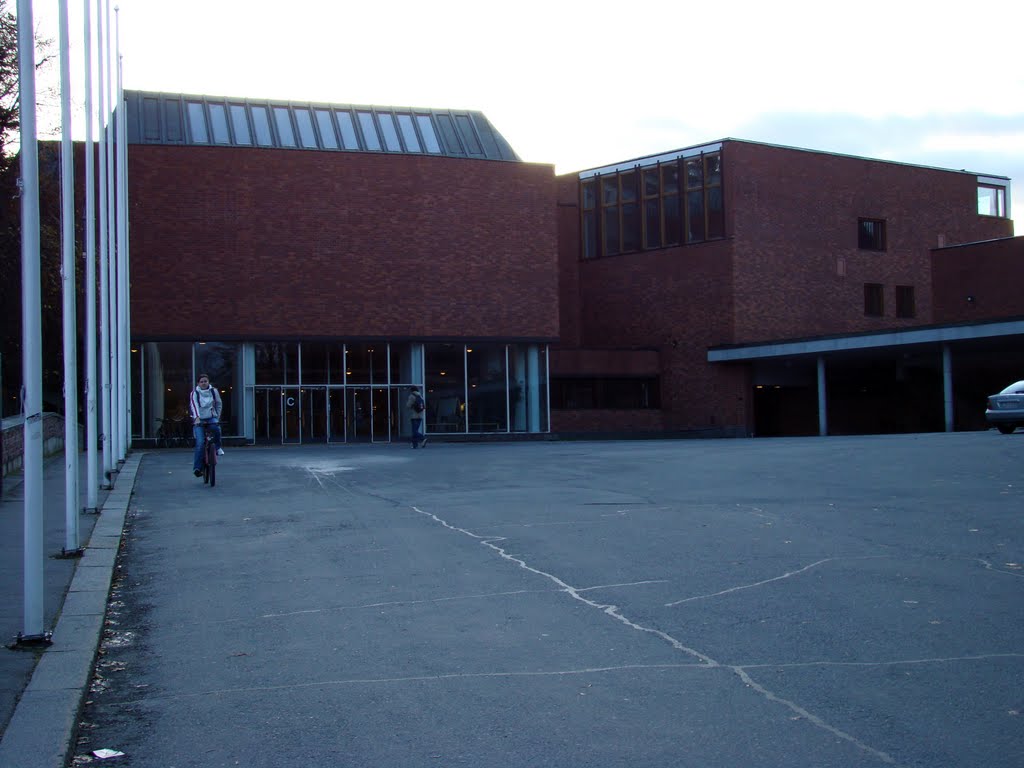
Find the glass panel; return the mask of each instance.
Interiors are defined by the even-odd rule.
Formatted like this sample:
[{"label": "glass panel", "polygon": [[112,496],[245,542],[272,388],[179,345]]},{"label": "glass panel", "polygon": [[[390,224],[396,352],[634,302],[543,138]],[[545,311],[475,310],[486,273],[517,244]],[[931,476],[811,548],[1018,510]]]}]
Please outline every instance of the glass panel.
[{"label": "glass panel", "polygon": [[225,106],[221,104],[209,104],[212,134],[214,143],[222,144],[226,144],[230,143],[227,120],[227,112]]},{"label": "glass panel", "polygon": [[547,409],[547,376],[546,351],[544,347],[526,344],[509,346],[510,380],[510,405],[512,413],[512,430],[522,432],[544,432],[548,430]]},{"label": "glass panel", "polygon": [[301,394],[298,387],[287,387],[281,389],[281,408],[283,415],[283,424],[282,443],[289,443],[296,444],[301,442]]},{"label": "glass panel", "polygon": [[596,183],[592,180],[582,183],[581,191],[582,193],[582,205],[585,210],[593,209],[596,204]]},{"label": "glass panel", "polygon": [[464,347],[460,344],[425,344],[426,398],[425,428],[428,433],[439,432],[460,433],[465,432],[465,408]]},{"label": "glass panel", "polygon": [[337,111],[335,114],[337,118],[338,126],[341,134],[342,144],[342,148],[350,150],[358,150],[360,147],[351,113],[347,111]]},{"label": "glass panel", "polygon": [[373,387],[371,391],[372,403],[372,439],[376,442],[387,442],[390,437],[390,390],[386,387]]},{"label": "glass panel", "polygon": [[582,233],[583,241],[583,258],[593,258],[597,256],[597,220],[595,211],[585,211],[583,214],[583,229]]},{"label": "glass panel", "polygon": [[697,190],[687,193],[687,242],[705,240],[704,210],[703,193],[701,190]]},{"label": "glass panel", "polygon": [[643,181],[644,189],[643,193],[645,197],[657,196],[660,192],[658,168],[649,168],[643,170]]},{"label": "glass panel", "polygon": [[329,419],[328,423],[329,429],[328,442],[341,442],[345,440],[345,423],[346,419],[345,398],[345,389],[338,387],[330,387],[328,393]]},{"label": "glass panel", "polygon": [[468,115],[456,115],[456,120],[463,143],[470,155],[482,155],[483,153],[474,131],[472,123]]},{"label": "glass panel", "polygon": [[183,140],[180,102],[169,100],[164,102],[164,112],[166,136],[168,141],[179,142]]},{"label": "glass panel", "polygon": [[660,166],[661,172],[662,189],[661,191],[663,195],[677,194],[679,191],[679,169],[676,163]]},{"label": "glass panel", "polygon": [[244,105],[232,104],[230,107],[230,114],[235,137],[235,143],[241,145],[252,145],[252,140]]},{"label": "glass panel", "polygon": [[619,232],[618,207],[613,207],[604,209],[603,223],[604,225],[604,254],[607,255],[617,254],[620,249]]},{"label": "glass panel", "polygon": [[302,381],[304,385],[310,385],[325,384],[329,382],[329,367],[331,350],[336,348],[340,345],[322,342],[303,342],[301,346]]},{"label": "glass panel", "polygon": [[416,121],[420,131],[423,141],[426,146],[426,151],[430,153],[441,153],[440,144],[429,115],[422,115],[416,115]]},{"label": "glass panel", "polygon": [[300,392],[301,402],[301,434],[303,443],[325,443],[328,437],[327,430],[327,387],[308,387],[304,386]]},{"label": "glass panel", "polygon": [[355,442],[368,442],[372,440],[373,413],[372,390],[368,387],[346,388],[346,436],[348,441]]},{"label": "glass panel", "polygon": [[713,238],[724,237],[724,217],[722,187],[712,187],[707,190],[707,238]]},{"label": "glass panel", "polygon": [[415,129],[411,115],[405,114],[398,114],[398,122],[402,137],[409,152],[421,152],[421,148]]},{"label": "glass panel", "polygon": [[313,127],[312,118],[309,110],[304,108],[295,108],[294,112],[299,133],[300,141],[303,148],[313,149],[318,148],[315,132]]},{"label": "glass panel", "polygon": [[617,180],[615,176],[603,178],[601,183],[602,187],[602,203],[605,205],[613,205],[617,203],[618,199],[618,191]]},{"label": "glass panel", "polygon": [[977,211],[979,215],[998,216],[1005,216],[1005,189],[999,187],[989,186],[979,186],[977,192],[977,200],[978,204]]},{"label": "glass panel", "polygon": [[645,220],[644,224],[645,232],[645,247],[650,248],[657,248],[661,246],[661,235],[660,202],[657,198],[645,201]]},{"label": "glass panel", "polygon": [[222,429],[224,434],[235,435],[242,434],[241,414],[242,410],[241,401],[244,385],[242,378],[241,351],[241,344],[225,342],[209,342],[195,344],[196,374],[205,373],[209,375],[211,385],[217,388],[221,394],[223,407],[221,421],[226,426]]},{"label": "glass panel", "polygon": [[282,417],[283,395],[281,389],[276,387],[265,388],[257,387],[254,394],[254,436],[256,441],[277,444],[282,443]]},{"label": "glass panel", "polygon": [[682,239],[682,218],[680,208],[680,198],[677,196],[663,198],[662,207],[664,226],[664,245],[672,245],[680,243]]},{"label": "glass panel", "polygon": [[191,132],[192,141],[198,143],[208,143],[208,136],[203,103],[189,102],[187,106],[190,132]]},{"label": "glass panel", "polygon": [[699,158],[686,160],[686,166],[687,188],[694,188],[703,186],[703,179],[702,160]]},{"label": "glass panel", "polygon": [[293,342],[258,342],[253,345],[255,358],[255,384],[271,384],[298,383],[298,344]]},{"label": "glass panel", "polygon": [[346,360],[346,383],[350,385],[355,384],[387,383],[387,366],[386,343],[377,344],[351,344],[345,345]]},{"label": "glass panel", "polygon": [[261,146],[273,146],[273,140],[269,122],[269,118],[267,108],[262,106],[252,106],[251,110],[256,138],[257,144]]},{"label": "glass panel", "polygon": [[367,149],[373,151],[378,151],[382,148],[380,142],[374,122],[372,113],[368,112],[357,112],[359,123]]},{"label": "glass panel", "polygon": [[467,347],[468,417],[468,432],[508,432],[507,386],[506,379],[506,356],[505,345],[471,345]]},{"label": "glass panel", "polygon": [[325,110],[316,110],[315,113],[317,122],[324,148],[329,149],[337,149],[338,145],[330,112]]},{"label": "glass panel", "polygon": [[465,153],[458,138],[452,118],[446,114],[437,114],[437,120],[448,154],[455,155],[464,155]]},{"label": "glass panel", "polygon": [[153,343],[142,344],[143,364],[146,374],[143,382],[133,382],[144,386],[146,434],[186,439],[191,432],[188,416],[188,400],[194,384],[192,366],[192,344],[187,342],[169,342]]},{"label": "glass panel", "polygon": [[710,155],[705,158],[705,181],[708,186],[715,186],[721,184],[721,156],[718,154]]},{"label": "glass panel", "polygon": [[407,386],[419,381],[420,371],[414,369],[414,358],[411,343],[392,343],[389,348],[390,360],[390,384]]},{"label": "glass panel", "polygon": [[281,147],[295,147],[296,145],[288,108],[284,107],[273,107],[274,118]]},{"label": "glass panel", "polygon": [[637,200],[637,174],[634,170],[620,174],[620,180],[621,200],[624,202],[632,202]]},{"label": "glass panel", "polygon": [[143,135],[145,140],[160,140],[159,110],[159,103],[158,99],[152,98],[143,98],[143,118],[144,126]]},{"label": "glass panel", "polygon": [[636,203],[628,203],[622,205],[622,250],[625,252],[640,250],[641,236],[640,206]]},{"label": "glass panel", "polygon": [[[132,437],[143,437],[142,431],[145,421],[142,394],[141,388],[144,382],[142,375],[142,345],[134,342],[131,346],[130,362],[130,380],[133,384],[131,394],[131,423],[130,428]],[[2,416],[2,407],[0,407],[0,416]],[[149,438],[154,435],[144,435]]]},{"label": "glass panel", "polygon": [[388,151],[398,152],[403,151],[399,140],[393,116],[389,113],[378,113],[378,119],[384,139],[385,145]]}]

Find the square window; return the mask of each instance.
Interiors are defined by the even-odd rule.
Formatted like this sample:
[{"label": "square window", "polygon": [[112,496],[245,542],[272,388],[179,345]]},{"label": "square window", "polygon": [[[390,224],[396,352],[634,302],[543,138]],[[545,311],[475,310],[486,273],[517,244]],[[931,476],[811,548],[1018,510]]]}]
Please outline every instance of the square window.
[{"label": "square window", "polygon": [[886,220],[862,218],[858,220],[858,248],[865,250],[886,251]]},{"label": "square window", "polygon": [[882,317],[884,314],[884,288],[882,284],[872,283],[866,283],[864,286],[864,312],[866,316],[875,317]]},{"label": "square window", "polygon": [[1002,187],[991,185],[979,185],[977,198],[978,204],[978,214],[987,216],[1006,217],[1006,189]]},{"label": "square window", "polygon": [[899,318],[914,318],[916,314],[914,286],[904,286],[896,285],[896,316]]}]

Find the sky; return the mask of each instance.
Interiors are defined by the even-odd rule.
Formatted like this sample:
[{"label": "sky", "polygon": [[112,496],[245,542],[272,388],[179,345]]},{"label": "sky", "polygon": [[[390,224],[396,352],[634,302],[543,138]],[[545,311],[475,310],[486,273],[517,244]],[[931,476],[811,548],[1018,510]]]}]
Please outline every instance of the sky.
[{"label": "sky", "polygon": [[[740,139],[1011,177],[1024,202],[1024,1],[864,0],[852,3],[797,0],[708,2],[644,0],[519,0],[515,3],[477,1],[341,0],[106,0],[117,7],[125,89],[282,100],[481,110],[524,161],[552,164],[561,174],[726,138]],[[72,89],[84,89],[82,16],[84,0],[70,0]],[[57,41],[56,0],[34,2],[38,33]],[[40,80],[40,109],[59,111],[55,70]],[[76,138],[84,124],[81,96],[73,99]],[[40,133],[55,123],[40,117]]]}]

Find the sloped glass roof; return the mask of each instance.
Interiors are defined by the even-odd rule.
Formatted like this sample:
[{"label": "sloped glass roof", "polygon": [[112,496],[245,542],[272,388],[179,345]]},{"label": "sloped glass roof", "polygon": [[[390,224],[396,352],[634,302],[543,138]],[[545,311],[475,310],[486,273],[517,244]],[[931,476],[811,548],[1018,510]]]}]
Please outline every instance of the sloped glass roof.
[{"label": "sloped glass roof", "polygon": [[125,91],[128,143],[138,144],[233,146],[417,154],[509,161],[521,160],[481,112],[476,111],[315,103]]}]

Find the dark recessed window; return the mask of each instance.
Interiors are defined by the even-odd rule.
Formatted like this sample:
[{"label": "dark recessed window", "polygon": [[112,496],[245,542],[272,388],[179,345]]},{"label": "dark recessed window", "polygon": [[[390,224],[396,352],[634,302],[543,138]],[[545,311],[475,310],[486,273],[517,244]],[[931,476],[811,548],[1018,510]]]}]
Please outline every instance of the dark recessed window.
[{"label": "dark recessed window", "polygon": [[914,318],[916,314],[914,286],[904,286],[896,285],[896,316],[899,318]]},{"label": "dark recessed window", "polygon": [[858,248],[865,250],[886,251],[886,224],[885,220],[860,218],[858,222]]},{"label": "dark recessed window", "polygon": [[598,243],[596,201],[597,197],[597,180],[591,179],[581,183],[582,236],[582,258],[587,259],[595,258],[598,254]]},{"label": "dark recessed window", "polygon": [[875,317],[880,317],[884,315],[884,288],[882,284],[874,283],[866,283],[864,286],[864,312],[866,316]]},{"label": "dark recessed window", "polygon": [[551,408],[561,410],[579,410],[602,409],[621,410],[656,409],[660,408],[660,397],[657,377],[638,378],[553,378],[550,383],[551,399]]}]

